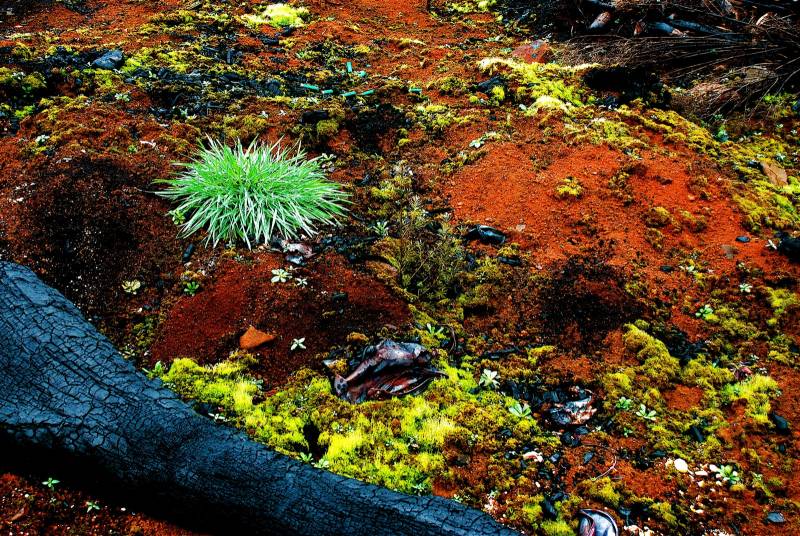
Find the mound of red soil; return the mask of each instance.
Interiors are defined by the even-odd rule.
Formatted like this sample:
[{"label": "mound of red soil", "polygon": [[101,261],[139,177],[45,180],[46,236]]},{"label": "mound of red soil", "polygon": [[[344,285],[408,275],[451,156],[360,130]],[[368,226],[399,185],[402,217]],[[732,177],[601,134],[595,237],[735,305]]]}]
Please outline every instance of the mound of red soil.
[{"label": "mound of red soil", "polygon": [[[168,314],[160,329],[152,351],[151,360],[167,363],[178,357],[190,357],[204,363],[216,362],[225,358],[238,347],[239,338],[251,325],[264,332],[276,335],[276,339],[254,350],[260,358],[259,370],[273,384],[279,384],[291,373],[305,366],[319,369],[322,365],[317,354],[327,352],[333,346],[345,344],[350,333],[377,333],[384,327],[399,328],[411,320],[407,305],[372,277],[352,270],[339,255],[328,254],[314,261],[309,267],[295,270],[291,279],[283,283],[271,281],[274,270],[286,267],[282,257],[274,254],[264,254],[256,257],[252,265],[228,260],[221,263],[212,281],[205,283],[198,295],[182,297]],[[290,350],[294,339],[304,339],[305,349]],[[298,278],[307,278],[307,286],[297,285]]]}]

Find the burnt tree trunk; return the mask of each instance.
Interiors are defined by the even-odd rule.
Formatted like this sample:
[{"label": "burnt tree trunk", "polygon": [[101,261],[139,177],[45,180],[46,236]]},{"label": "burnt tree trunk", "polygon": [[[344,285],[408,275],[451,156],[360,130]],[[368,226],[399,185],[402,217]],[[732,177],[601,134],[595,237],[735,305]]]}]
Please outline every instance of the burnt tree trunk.
[{"label": "burnt tree trunk", "polygon": [[269,450],[241,433],[200,416],[156,380],[148,380],[118,353],[110,342],[89,324],[71,302],[39,280],[28,268],[0,261],[0,437],[19,449],[41,453],[43,464],[47,457],[59,457],[87,475],[99,475],[126,494],[143,498],[144,506],[218,527],[237,528],[249,534],[365,535],[505,535],[516,534],[480,512],[438,497],[420,497],[405,495],[322,471]]}]

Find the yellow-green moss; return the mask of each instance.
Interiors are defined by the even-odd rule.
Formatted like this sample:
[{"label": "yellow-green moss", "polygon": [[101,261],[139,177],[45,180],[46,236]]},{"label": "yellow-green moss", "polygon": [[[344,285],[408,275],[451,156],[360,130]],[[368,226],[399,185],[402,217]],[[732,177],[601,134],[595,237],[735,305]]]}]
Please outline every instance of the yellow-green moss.
[{"label": "yellow-green moss", "polygon": [[766,288],[768,295],[768,302],[773,311],[775,320],[780,320],[787,311],[797,309],[800,305],[800,298],[795,291],[784,289],[776,289]]},{"label": "yellow-green moss", "polygon": [[251,26],[256,27],[266,24],[279,28],[294,27],[298,27],[304,25],[304,19],[309,16],[309,12],[307,8],[301,7],[293,7],[286,4],[279,3],[268,5],[260,14],[247,14],[242,17],[245,23]]},{"label": "yellow-green moss", "polygon": [[728,403],[740,400],[746,401],[747,407],[746,413],[758,425],[769,425],[769,413],[771,409],[770,399],[780,394],[777,382],[770,377],[757,374],[744,381],[724,386],[721,392],[722,400]]},{"label": "yellow-green moss", "polygon": [[443,450],[448,441],[479,441],[498,452],[502,451],[498,431],[506,427],[513,430],[512,442],[549,442],[532,419],[518,420],[507,411],[508,399],[493,391],[474,394],[476,384],[471,372],[440,364],[447,376],[435,382],[421,395],[352,405],[332,395],[329,379],[308,370],[299,371],[287,386],[257,404],[252,401],[261,393],[259,384],[247,376],[248,357],[235,361],[227,361],[214,366],[201,366],[188,359],[176,359],[168,371],[160,373],[163,381],[182,396],[218,406],[222,415],[236,425],[243,427],[255,438],[286,454],[298,457],[310,449],[303,431],[308,425],[319,429],[318,445],[325,453],[320,463],[332,471],[409,493],[429,489],[432,477],[443,476],[449,469]]},{"label": "yellow-green moss", "polygon": [[457,2],[447,1],[447,8],[453,12],[462,13],[485,12],[495,5],[497,0],[462,0]]},{"label": "yellow-green moss", "polygon": [[651,227],[664,227],[668,225],[672,222],[672,216],[668,209],[661,206],[654,207],[651,207],[646,213],[644,218],[645,224]]},{"label": "yellow-green moss", "polygon": [[571,176],[568,176],[561,181],[557,186],[555,190],[555,195],[560,199],[577,199],[583,196],[584,189],[579,180]]},{"label": "yellow-green moss", "polygon": [[604,477],[593,481],[590,480],[584,481],[579,485],[580,491],[587,496],[599,501],[609,507],[614,509],[618,508],[623,497],[617,489],[621,484],[613,482],[609,477]]},{"label": "yellow-green moss", "polygon": [[582,85],[578,75],[585,68],[581,67],[566,67],[555,64],[528,63],[509,58],[487,58],[480,61],[479,68],[488,73],[507,72],[511,79],[517,83],[516,94],[517,101],[533,103],[543,96],[554,98],[564,103],[566,107],[581,106],[588,100],[588,93]]},{"label": "yellow-green moss", "polygon": [[633,325],[628,325],[627,330],[623,337],[623,341],[627,350],[635,354],[642,364],[639,368],[639,373],[648,379],[651,385],[660,388],[667,387],[680,373],[680,364],[678,360],[670,355],[664,343]]}]

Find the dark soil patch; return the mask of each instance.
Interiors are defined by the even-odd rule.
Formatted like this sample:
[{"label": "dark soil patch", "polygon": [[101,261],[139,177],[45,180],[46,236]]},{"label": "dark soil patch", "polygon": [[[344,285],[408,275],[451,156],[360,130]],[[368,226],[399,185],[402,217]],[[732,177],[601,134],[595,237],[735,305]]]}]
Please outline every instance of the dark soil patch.
[{"label": "dark soil patch", "polygon": [[601,342],[610,331],[641,316],[643,307],[625,289],[626,275],[623,271],[608,264],[610,249],[591,252],[585,255],[571,257],[542,284],[540,295],[542,331],[547,336],[558,340],[565,346],[583,347]]},{"label": "dark soil patch", "polygon": [[107,304],[115,299],[122,281],[127,279],[154,280],[166,265],[173,263],[180,258],[180,246],[175,238],[175,228],[164,214],[170,208],[148,191],[155,170],[146,166],[132,166],[121,157],[110,156],[96,157],[84,156],[68,161],[43,161],[34,167],[29,177],[35,190],[20,214],[21,225],[19,231],[26,239],[15,241],[17,256],[28,258],[30,263],[41,272],[45,279],[90,314],[107,309]]}]

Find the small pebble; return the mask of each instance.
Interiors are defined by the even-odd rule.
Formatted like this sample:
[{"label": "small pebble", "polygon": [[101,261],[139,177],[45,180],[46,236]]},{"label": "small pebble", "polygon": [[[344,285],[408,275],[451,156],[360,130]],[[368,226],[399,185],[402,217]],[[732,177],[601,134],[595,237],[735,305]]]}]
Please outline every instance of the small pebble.
[{"label": "small pebble", "polygon": [[782,434],[786,434],[790,433],[790,427],[787,419],[778,414],[773,412],[769,414],[770,419],[775,426],[776,431]]},{"label": "small pebble", "polygon": [[778,512],[771,512],[767,515],[766,519],[768,522],[778,524],[784,523],[786,521],[785,518],[782,513]]},{"label": "small pebble", "polygon": [[747,236],[738,236],[737,238],[736,236],[736,241],[742,243],[746,243],[750,242],[750,238]]},{"label": "small pebble", "polygon": [[679,458],[674,461],[674,466],[676,470],[682,473],[686,473],[689,470],[688,465],[686,461],[680,458]]}]

